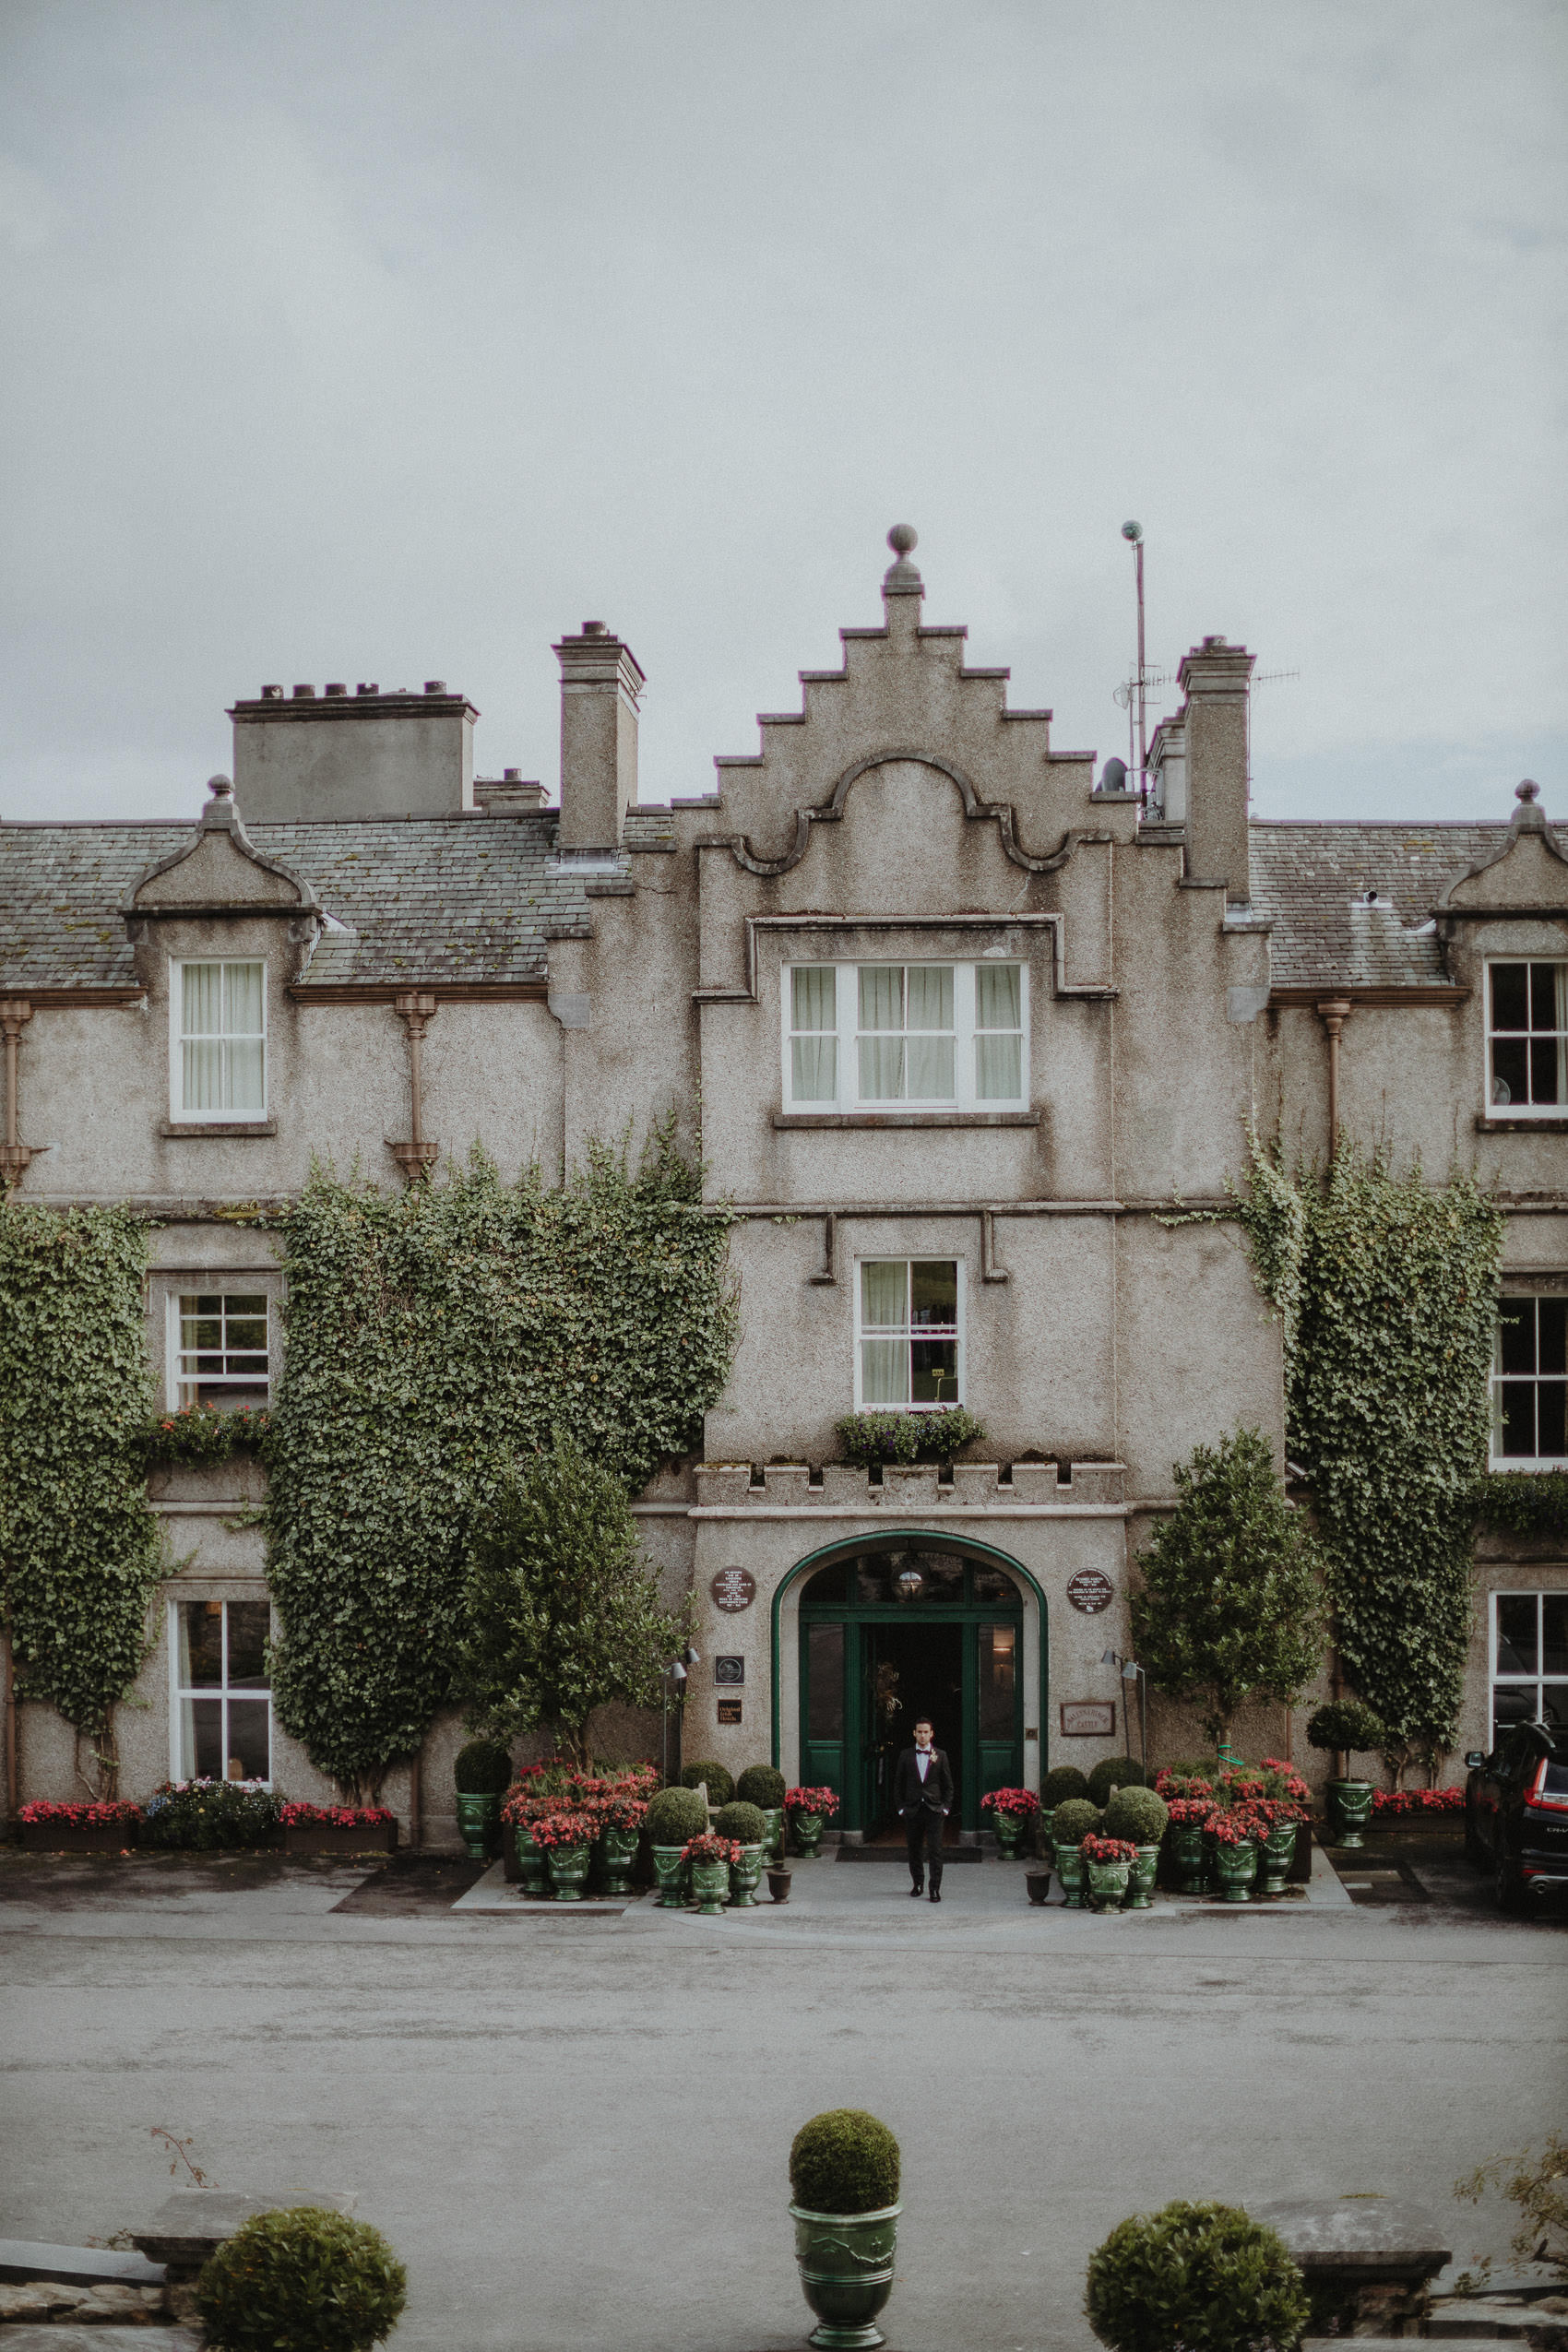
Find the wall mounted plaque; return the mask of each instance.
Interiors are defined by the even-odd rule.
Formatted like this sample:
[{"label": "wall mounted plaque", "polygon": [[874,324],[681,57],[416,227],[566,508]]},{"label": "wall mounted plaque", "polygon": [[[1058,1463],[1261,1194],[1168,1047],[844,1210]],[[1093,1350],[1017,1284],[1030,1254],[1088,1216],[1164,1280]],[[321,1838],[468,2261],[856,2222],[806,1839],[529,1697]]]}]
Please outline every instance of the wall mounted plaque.
[{"label": "wall mounted plaque", "polygon": [[742,1656],[720,1655],[714,1657],[714,1681],[719,1685],[742,1685],[744,1681],[744,1659]]},{"label": "wall mounted plaque", "polygon": [[1066,1596],[1070,1604],[1075,1610],[1087,1614],[1099,1613],[1108,1607],[1114,1597],[1114,1588],[1110,1579],[1099,1570],[1083,1570],[1075,1574],[1066,1585]]},{"label": "wall mounted plaque", "polygon": [[718,1702],[718,1720],[720,1725],[741,1725],[742,1718],[742,1702],[739,1697],[731,1698],[720,1698]]},{"label": "wall mounted plaque", "polygon": [[728,1567],[718,1571],[710,1581],[710,1593],[715,1605],[723,1612],[733,1613],[748,1608],[754,1599],[756,1588],[754,1577],[742,1567]]},{"label": "wall mounted plaque", "polygon": [[1113,1701],[1063,1703],[1060,1706],[1060,1724],[1062,1735],[1065,1737],[1114,1737],[1116,1708]]}]

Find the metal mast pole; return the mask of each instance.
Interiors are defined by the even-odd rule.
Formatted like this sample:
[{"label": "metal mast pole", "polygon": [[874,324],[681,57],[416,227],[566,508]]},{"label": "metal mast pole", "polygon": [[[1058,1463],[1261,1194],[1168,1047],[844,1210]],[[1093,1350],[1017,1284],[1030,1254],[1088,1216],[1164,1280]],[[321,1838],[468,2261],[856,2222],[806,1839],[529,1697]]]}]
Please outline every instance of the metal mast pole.
[{"label": "metal mast pole", "polygon": [[1144,542],[1141,534],[1134,547],[1137,614],[1138,776],[1140,795],[1146,795],[1146,646],[1145,636]]}]

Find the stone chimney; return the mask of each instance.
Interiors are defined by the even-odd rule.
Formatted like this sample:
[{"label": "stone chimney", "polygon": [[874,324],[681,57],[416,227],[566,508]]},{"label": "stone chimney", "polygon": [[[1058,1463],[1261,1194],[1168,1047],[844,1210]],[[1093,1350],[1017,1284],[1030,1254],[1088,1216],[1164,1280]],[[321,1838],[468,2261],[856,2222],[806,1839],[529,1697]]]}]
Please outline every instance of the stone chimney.
[{"label": "stone chimney", "polygon": [[1250,901],[1248,811],[1250,677],[1255,660],[1246,648],[1209,636],[1182,659],[1177,677],[1185,700],[1180,717],[1185,765],[1186,878],[1194,882],[1225,883],[1229,903]]},{"label": "stone chimney", "polygon": [[560,846],[564,849],[605,850],[619,847],[625,811],[636,802],[638,698],[646,679],[629,648],[599,621],[587,621],[577,636],[565,636],[553,647],[560,664],[562,683]]},{"label": "stone chimney", "polygon": [[328,683],[319,697],[314,684],[296,684],[286,698],[282,685],[265,685],[255,700],[238,700],[229,712],[233,727],[235,797],[250,822],[459,814],[474,808],[472,736],[478,711],[463,695],[449,694],[444,681],[430,680],[421,692],[401,688],[384,694],[377,684]]}]

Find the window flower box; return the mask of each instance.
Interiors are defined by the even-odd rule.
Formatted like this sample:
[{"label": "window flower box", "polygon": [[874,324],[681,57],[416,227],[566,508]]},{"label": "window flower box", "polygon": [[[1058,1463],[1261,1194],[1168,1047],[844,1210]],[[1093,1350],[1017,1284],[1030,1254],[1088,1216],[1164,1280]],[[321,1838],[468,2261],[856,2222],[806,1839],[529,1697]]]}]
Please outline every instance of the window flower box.
[{"label": "window flower box", "polygon": [[321,1808],[301,1802],[283,1804],[279,1816],[284,1853],[292,1856],[389,1852],[396,1849],[398,1830],[396,1816],[386,1808],[344,1806]]},{"label": "window flower box", "polygon": [[39,1800],[22,1806],[19,1818],[24,1850],[75,1853],[121,1852],[137,1846],[141,1817],[138,1806],[123,1800],[97,1800],[78,1803]]}]

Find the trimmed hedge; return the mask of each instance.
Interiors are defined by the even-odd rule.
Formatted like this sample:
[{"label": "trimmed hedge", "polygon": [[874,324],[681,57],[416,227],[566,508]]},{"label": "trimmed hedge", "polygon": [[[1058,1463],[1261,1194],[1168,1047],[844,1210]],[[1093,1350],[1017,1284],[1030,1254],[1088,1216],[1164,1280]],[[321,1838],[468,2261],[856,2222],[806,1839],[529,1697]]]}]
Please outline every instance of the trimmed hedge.
[{"label": "trimmed hedge", "polygon": [[651,1844],[667,1847],[683,1846],[707,1829],[707,1811],[696,1790],[681,1788],[669,1788],[657,1792],[649,1800],[645,1824]]},{"label": "trimmed hedge", "polygon": [[694,1790],[703,1784],[707,1785],[709,1804],[717,1808],[728,1804],[735,1794],[734,1780],[725,1766],[714,1761],[697,1760],[685,1765],[681,1776],[683,1787]]},{"label": "trimmed hedge", "polygon": [[1050,1833],[1053,1845],[1077,1846],[1086,1835],[1097,1833],[1100,1826],[1101,1812],[1089,1800],[1075,1798],[1065,1800],[1056,1808],[1051,1816]]},{"label": "trimmed hedge", "polygon": [[1102,1832],[1108,1837],[1128,1840],[1144,1847],[1160,1843],[1170,1818],[1165,1801],[1151,1788],[1141,1785],[1122,1788],[1111,1799],[1105,1811]]},{"label": "trimmed hedge", "polygon": [[365,2223],[328,2209],[304,2206],[255,2215],[219,2248],[200,2273],[195,2295],[213,2352],[273,2352],[283,2345],[291,2352],[367,2352],[389,2334],[405,2308],[407,2275],[381,2233]]},{"label": "trimmed hedge", "polygon": [[742,1801],[732,1801],[718,1808],[712,1827],[718,1835],[742,1845],[758,1845],[766,1841],[769,1828],[763,1812],[757,1806]]},{"label": "trimmed hedge", "polygon": [[1091,1800],[1103,1809],[1109,1801],[1113,1789],[1146,1786],[1150,1776],[1142,1764],[1128,1758],[1103,1759],[1091,1769],[1087,1781],[1087,1794]]},{"label": "trimmed hedge", "polygon": [[454,1766],[455,1788],[458,1794],[501,1794],[509,1787],[513,1776],[513,1768],[508,1749],[499,1741],[477,1739],[468,1742],[457,1753]]},{"label": "trimmed hedge", "polygon": [[768,1764],[756,1764],[743,1769],[735,1785],[735,1797],[741,1800],[766,1811],[782,1810],[787,1784],[781,1772]]},{"label": "trimmed hedge", "polygon": [[822,2112],[803,2126],[793,2140],[790,2156],[790,2177],[794,2204],[813,2212],[848,2215],[881,2210],[897,2203],[901,2158],[897,2139],[889,2129],[866,2110],[842,2108]]},{"label": "trimmed hedge", "polygon": [[1279,2237],[1236,2207],[1176,2201],[1151,2215],[1135,2215],[1118,2225],[1091,2258],[1087,2274],[1084,2310],[1098,2338],[1117,2352],[1293,2352],[1309,2321],[1309,2301],[1301,2272]]},{"label": "trimmed hedge", "polygon": [[1049,1815],[1062,1803],[1072,1798],[1086,1799],[1090,1791],[1087,1777],[1076,1765],[1058,1765],[1047,1773],[1041,1785],[1040,1796],[1042,1814]]}]

